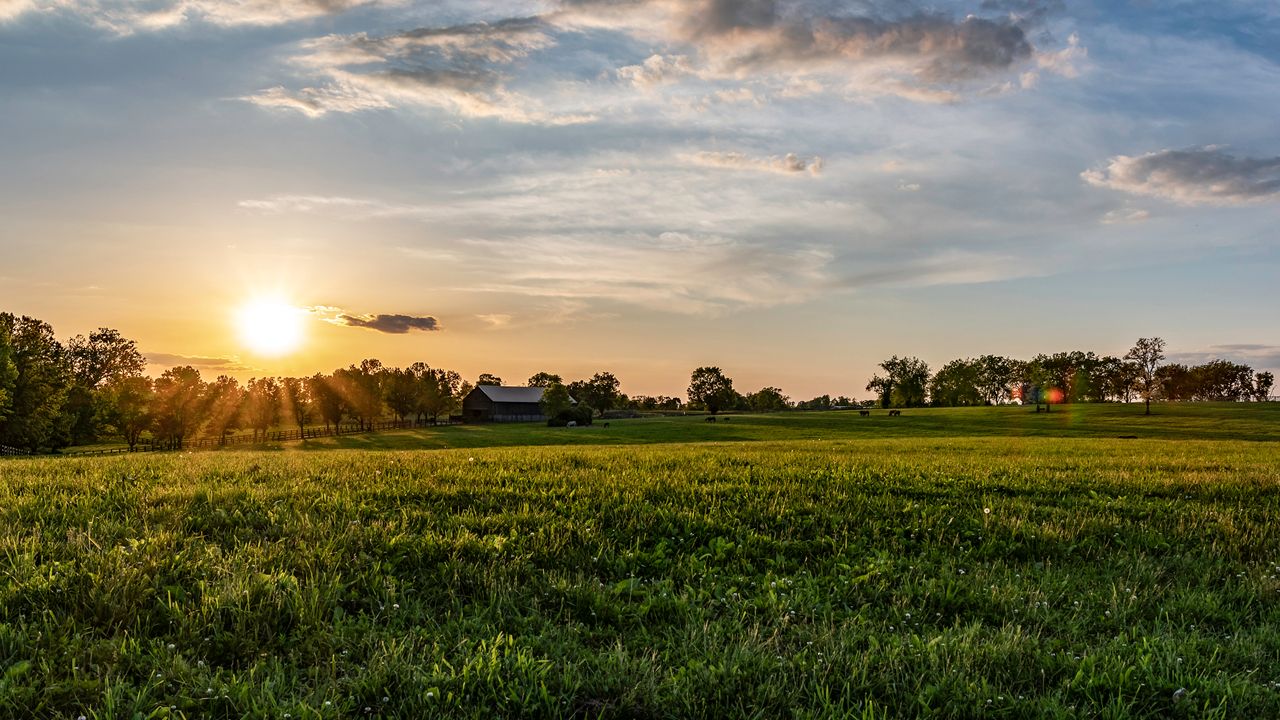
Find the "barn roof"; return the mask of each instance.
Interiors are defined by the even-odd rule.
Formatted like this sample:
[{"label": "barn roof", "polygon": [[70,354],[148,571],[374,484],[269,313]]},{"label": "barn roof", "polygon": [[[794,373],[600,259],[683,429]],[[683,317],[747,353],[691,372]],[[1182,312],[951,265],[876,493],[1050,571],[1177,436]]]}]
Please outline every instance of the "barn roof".
[{"label": "barn roof", "polygon": [[483,393],[491,401],[497,403],[537,403],[541,401],[545,389],[541,387],[523,387],[479,385],[475,389]]}]

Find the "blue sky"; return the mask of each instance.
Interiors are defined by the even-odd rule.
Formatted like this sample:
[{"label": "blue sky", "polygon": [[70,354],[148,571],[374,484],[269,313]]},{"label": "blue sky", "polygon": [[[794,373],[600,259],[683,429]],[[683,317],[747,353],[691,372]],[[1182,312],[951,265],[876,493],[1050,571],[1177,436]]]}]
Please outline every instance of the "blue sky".
[{"label": "blue sky", "polygon": [[[1176,358],[1224,357],[1280,369],[1276,225],[1280,215],[1280,7],[1266,2],[787,2],[780,0],[548,0],[541,2],[360,2],[356,0],[0,0],[0,256],[0,307],[51,320],[62,334],[115,326],[166,363],[201,357],[208,372],[312,372],[374,355],[393,365],[416,361],[519,380],[545,368],[571,377],[612,368],[630,392],[678,394],[696,365],[719,364],[746,390],[775,384],[796,398],[827,392],[859,396],[876,363],[891,354],[916,354],[932,364],[988,352],[1022,356],[1080,348],[1121,355],[1138,336],[1162,335]],[[278,293],[313,316],[306,353],[271,360],[238,346],[229,319],[246,297]],[[383,316],[436,317],[438,330],[392,333],[342,319]]]}]

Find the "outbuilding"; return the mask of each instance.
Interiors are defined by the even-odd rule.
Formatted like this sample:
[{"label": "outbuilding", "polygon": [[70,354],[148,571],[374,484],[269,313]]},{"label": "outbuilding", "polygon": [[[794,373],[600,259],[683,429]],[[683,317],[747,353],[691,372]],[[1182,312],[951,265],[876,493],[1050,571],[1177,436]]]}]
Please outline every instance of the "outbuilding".
[{"label": "outbuilding", "polygon": [[479,385],[463,398],[463,420],[468,423],[499,422],[545,422],[548,418],[544,415],[540,404],[544,391],[543,387],[519,387]]}]

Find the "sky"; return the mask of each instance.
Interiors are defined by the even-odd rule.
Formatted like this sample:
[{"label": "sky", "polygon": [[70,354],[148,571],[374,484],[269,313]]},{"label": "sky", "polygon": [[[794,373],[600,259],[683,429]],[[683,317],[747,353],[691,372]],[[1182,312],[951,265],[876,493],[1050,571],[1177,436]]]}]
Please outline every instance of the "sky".
[{"label": "sky", "polygon": [[[917,355],[936,369],[950,359],[992,353],[1017,357],[1079,349],[1121,356],[1138,337],[1163,336],[1173,361],[1225,358],[1280,371],[1280,134],[1280,6],[1271,0],[958,1],[812,0],[0,0],[0,310],[43,318],[63,337],[109,326],[136,340],[155,370],[192,363],[206,375],[314,374],[375,357],[387,365],[427,364],[519,383],[539,370],[579,379],[609,369],[628,393],[682,395],[693,367],[719,365],[743,392],[774,385],[797,400],[825,393],[861,398],[878,362],[892,355]],[[302,345],[275,355],[245,342],[242,307],[264,297],[296,307]]]}]

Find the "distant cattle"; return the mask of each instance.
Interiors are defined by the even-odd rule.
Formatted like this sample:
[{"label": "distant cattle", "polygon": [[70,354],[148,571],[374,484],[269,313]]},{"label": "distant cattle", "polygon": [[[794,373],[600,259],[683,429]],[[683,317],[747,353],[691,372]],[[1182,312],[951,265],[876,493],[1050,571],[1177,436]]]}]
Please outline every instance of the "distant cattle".
[{"label": "distant cattle", "polygon": [[890,410],[888,414],[890,417],[894,417],[901,416],[901,410]]},{"label": "distant cattle", "polygon": [[709,416],[705,418],[704,422],[711,423],[717,422],[717,418],[714,416]]},{"label": "distant cattle", "polygon": [[859,415],[863,417],[867,417],[871,415],[871,411],[863,409],[865,410],[859,410]]},{"label": "distant cattle", "polygon": [[605,422],[604,424],[603,422],[603,428],[607,429],[608,427],[609,429],[609,422]]},{"label": "distant cattle", "polygon": [[569,421],[566,426],[567,427],[572,428],[576,428],[577,426],[577,422],[575,421]]}]

